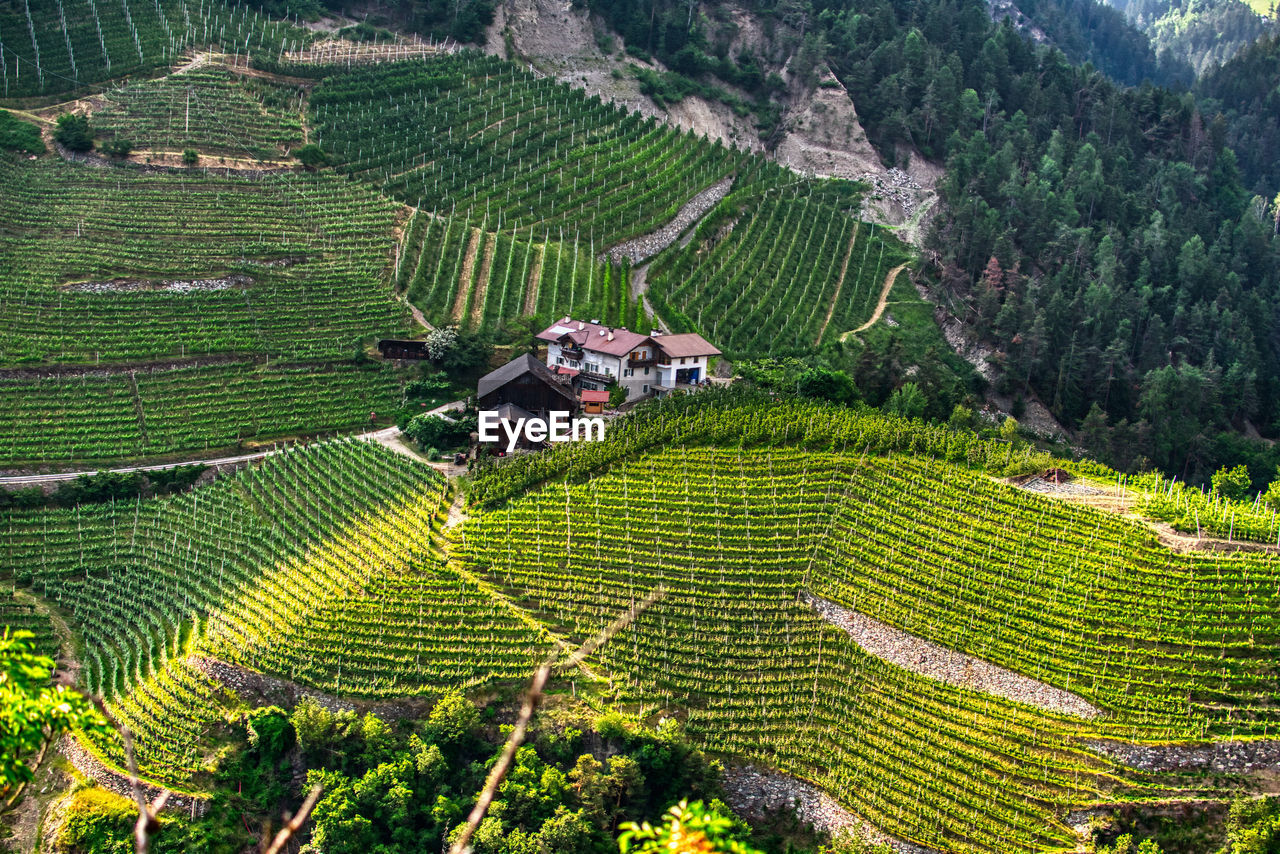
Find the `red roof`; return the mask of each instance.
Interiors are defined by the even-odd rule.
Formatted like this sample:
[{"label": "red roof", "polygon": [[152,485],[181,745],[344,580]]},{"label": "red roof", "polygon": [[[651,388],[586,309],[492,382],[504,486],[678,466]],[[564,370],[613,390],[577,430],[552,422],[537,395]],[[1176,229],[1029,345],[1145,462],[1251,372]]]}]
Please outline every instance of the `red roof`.
[{"label": "red roof", "polygon": [[649,336],[621,328],[592,323],[576,321],[571,319],[556,322],[535,337],[539,340],[550,343],[559,342],[566,337],[578,346],[590,351],[603,353],[614,356],[624,356],[649,341]]},{"label": "red roof", "polygon": [[572,377],[577,376],[580,372],[579,370],[557,365],[551,367],[552,372],[563,376]]},{"label": "red roof", "polygon": [[588,390],[582,390],[580,398],[583,403],[607,403],[611,394],[604,390]]}]

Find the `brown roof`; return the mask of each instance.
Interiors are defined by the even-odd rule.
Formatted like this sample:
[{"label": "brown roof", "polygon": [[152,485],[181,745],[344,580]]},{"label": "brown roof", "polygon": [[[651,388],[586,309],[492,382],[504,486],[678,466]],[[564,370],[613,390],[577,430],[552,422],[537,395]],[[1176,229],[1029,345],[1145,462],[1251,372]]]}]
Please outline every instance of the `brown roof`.
[{"label": "brown roof", "polygon": [[487,374],[478,381],[477,397],[483,398],[510,382],[528,373],[532,374],[569,401],[577,402],[571,392],[547,366],[531,355],[526,353],[517,357],[505,365]]},{"label": "brown roof", "polygon": [[592,402],[607,403],[611,394],[604,390],[596,390],[584,389],[581,393],[581,401],[584,403]]},{"label": "brown roof", "polygon": [[536,336],[538,340],[549,342],[558,342],[566,338],[584,349],[613,356],[625,356],[649,340],[649,336],[623,329],[569,319],[563,319],[553,324]]},{"label": "brown roof", "polygon": [[665,354],[671,357],[709,356],[720,355],[721,351],[709,343],[701,336],[695,333],[685,333],[683,334],[665,334],[652,339]]}]

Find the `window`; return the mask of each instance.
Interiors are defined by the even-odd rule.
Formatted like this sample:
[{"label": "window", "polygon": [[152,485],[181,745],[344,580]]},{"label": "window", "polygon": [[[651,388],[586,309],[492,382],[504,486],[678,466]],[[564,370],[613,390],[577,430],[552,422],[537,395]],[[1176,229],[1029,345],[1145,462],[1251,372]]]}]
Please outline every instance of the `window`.
[{"label": "window", "polygon": [[680,361],[680,362],[682,365],[686,364],[686,358],[682,357]]},{"label": "window", "polygon": [[650,389],[648,384],[644,384],[642,387],[643,393],[648,393]]},{"label": "window", "polygon": [[565,361],[563,357],[558,357],[557,360],[557,364],[561,365],[565,365]]},{"label": "window", "polygon": [[650,372],[650,368],[645,366],[644,371],[644,376],[648,376]]}]

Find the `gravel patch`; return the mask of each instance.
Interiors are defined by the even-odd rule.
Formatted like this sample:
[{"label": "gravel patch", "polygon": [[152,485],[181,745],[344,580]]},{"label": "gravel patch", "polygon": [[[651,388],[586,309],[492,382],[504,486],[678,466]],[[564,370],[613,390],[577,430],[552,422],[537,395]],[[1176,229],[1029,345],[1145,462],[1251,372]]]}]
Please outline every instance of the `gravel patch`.
[{"label": "gravel patch", "polygon": [[882,172],[866,172],[856,176],[855,180],[866,182],[872,186],[871,195],[896,202],[908,218],[913,214],[919,201],[922,186],[903,170],[894,167]]},{"label": "gravel patch", "polygon": [[128,278],[73,283],[65,285],[63,289],[70,292],[87,293],[118,293],[144,291],[163,291],[176,293],[207,292],[221,291],[247,287],[254,283],[254,279],[244,274],[234,274],[225,277],[170,280],[159,280]]},{"label": "gravel patch", "polygon": [[793,809],[798,819],[833,838],[851,835],[873,845],[887,846],[902,854],[934,854],[931,849],[890,836],[846,808],[815,785],[776,771],[759,769],[749,766],[730,766],[725,770],[722,781],[729,806],[747,818],[762,818],[768,810]]},{"label": "gravel patch", "polygon": [[806,592],[800,597],[825,619],[845,631],[857,645],[870,654],[917,674],[961,688],[988,693],[1054,713],[1089,719],[1099,717],[1103,712],[1077,695],[971,656],[941,646]]},{"label": "gravel patch", "polygon": [[623,258],[629,258],[633,265],[657,254],[672,245],[683,232],[699,220],[728,194],[733,178],[725,178],[691,198],[670,222],[658,230],[612,247],[605,255],[615,263],[621,263]]},{"label": "gravel patch", "polygon": [[1103,495],[1111,493],[1107,490],[1076,481],[1070,481],[1063,483],[1055,483],[1047,480],[1040,476],[1036,476],[1014,486],[1028,491],[1045,494],[1072,495]]},{"label": "gravel patch", "polygon": [[1150,772],[1207,771],[1222,773],[1245,773],[1280,769],[1280,740],[1229,740],[1203,744],[1140,745],[1097,739],[1084,742],[1087,747],[1127,766]]}]

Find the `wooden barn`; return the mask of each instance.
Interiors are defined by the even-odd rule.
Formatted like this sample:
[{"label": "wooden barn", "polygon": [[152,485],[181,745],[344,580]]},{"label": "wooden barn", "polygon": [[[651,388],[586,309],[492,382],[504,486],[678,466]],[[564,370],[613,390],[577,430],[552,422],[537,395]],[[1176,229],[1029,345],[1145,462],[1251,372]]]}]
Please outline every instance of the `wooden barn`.
[{"label": "wooden barn", "polygon": [[415,340],[389,339],[379,339],[378,344],[378,349],[383,358],[390,359],[423,360],[429,358],[425,341]]},{"label": "wooden barn", "polygon": [[481,378],[477,388],[477,410],[495,410],[504,404],[513,404],[530,413],[543,417],[551,411],[567,411],[576,415],[579,407],[578,399],[565,379],[558,377],[544,364],[532,355],[524,354]]}]

